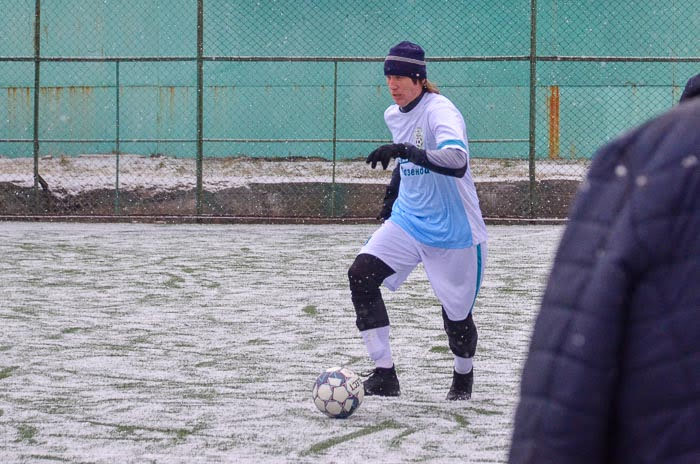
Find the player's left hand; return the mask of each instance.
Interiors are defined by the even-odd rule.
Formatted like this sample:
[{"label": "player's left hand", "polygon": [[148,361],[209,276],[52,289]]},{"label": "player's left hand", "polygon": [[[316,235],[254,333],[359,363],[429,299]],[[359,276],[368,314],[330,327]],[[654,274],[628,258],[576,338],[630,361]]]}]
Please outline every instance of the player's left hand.
[{"label": "player's left hand", "polygon": [[377,163],[381,163],[383,169],[386,170],[392,158],[402,157],[406,156],[406,144],[387,144],[379,147],[370,153],[366,159],[366,163],[371,163],[371,168],[376,169]]}]

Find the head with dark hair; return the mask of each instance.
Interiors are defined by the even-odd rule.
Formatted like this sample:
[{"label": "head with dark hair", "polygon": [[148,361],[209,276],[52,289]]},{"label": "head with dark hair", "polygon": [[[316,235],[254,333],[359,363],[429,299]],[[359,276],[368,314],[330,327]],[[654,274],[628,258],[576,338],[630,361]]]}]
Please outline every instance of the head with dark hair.
[{"label": "head with dark hair", "polygon": [[[406,78],[410,78],[415,88],[416,95],[410,95],[412,99],[424,92],[439,94],[440,92],[437,86],[427,79],[427,72],[425,58],[425,52],[421,46],[408,41],[403,41],[391,48],[384,62],[384,73],[387,78],[387,81]],[[411,94],[412,90],[404,88],[402,92],[391,92],[398,104],[405,103],[400,95],[398,101],[396,97],[399,93],[405,94],[407,89]]]}]

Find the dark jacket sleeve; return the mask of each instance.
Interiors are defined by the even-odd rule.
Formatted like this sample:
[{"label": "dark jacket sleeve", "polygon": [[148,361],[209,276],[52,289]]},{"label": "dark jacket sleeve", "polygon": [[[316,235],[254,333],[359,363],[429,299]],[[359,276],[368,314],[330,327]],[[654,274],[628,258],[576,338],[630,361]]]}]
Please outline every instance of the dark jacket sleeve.
[{"label": "dark jacket sleeve", "polygon": [[700,453],[697,431],[700,415],[697,401],[700,394],[700,351],[697,346],[700,293],[700,181],[697,149],[700,145],[700,103],[682,105],[606,146],[597,153],[574,204],[554,262],[536,321],[522,376],[520,400],[516,410],[509,463],[560,463],[695,462]]},{"label": "dark jacket sleeve", "polygon": [[398,195],[400,183],[400,168],[398,163],[392,172],[392,176],[390,182],[387,187],[383,201],[383,205],[377,219],[384,220],[388,219],[391,215],[393,205]]}]

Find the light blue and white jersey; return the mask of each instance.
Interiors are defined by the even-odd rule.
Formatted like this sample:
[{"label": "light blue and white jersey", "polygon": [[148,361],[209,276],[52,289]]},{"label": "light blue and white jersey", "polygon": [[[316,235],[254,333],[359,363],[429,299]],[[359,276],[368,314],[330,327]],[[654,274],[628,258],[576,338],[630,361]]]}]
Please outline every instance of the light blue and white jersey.
[{"label": "light blue and white jersey", "polygon": [[[399,163],[401,180],[398,196],[393,205],[390,220],[398,225],[420,242],[430,246],[442,248],[467,248],[486,241],[487,235],[474,183],[468,165],[465,175],[459,178],[436,173],[426,168],[400,158],[395,161]],[[392,105],[384,112],[385,121],[392,135],[393,143],[408,143],[425,150],[437,150],[445,148],[454,148],[464,152],[468,163],[469,153],[466,127],[462,116],[455,106],[444,96],[426,92],[416,106],[406,113],[401,112],[398,105]],[[439,159],[430,158],[433,164],[447,166]]]}]

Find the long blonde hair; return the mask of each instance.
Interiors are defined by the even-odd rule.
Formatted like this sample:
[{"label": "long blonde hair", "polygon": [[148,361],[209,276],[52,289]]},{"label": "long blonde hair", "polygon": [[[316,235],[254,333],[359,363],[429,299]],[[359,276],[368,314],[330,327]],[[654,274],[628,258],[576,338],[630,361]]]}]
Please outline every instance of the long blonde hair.
[{"label": "long blonde hair", "polygon": [[426,78],[423,83],[423,86],[425,90],[429,93],[440,94],[439,87],[438,89],[437,85],[430,81]]},{"label": "long blonde hair", "polygon": [[420,81],[422,81],[422,85],[426,92],[430,93],[439,94],[440,94],[439,88],[438,88],[436,84],[430,81],[426,78],[424,79],[412,78],[413,82],[416,84]]}]

